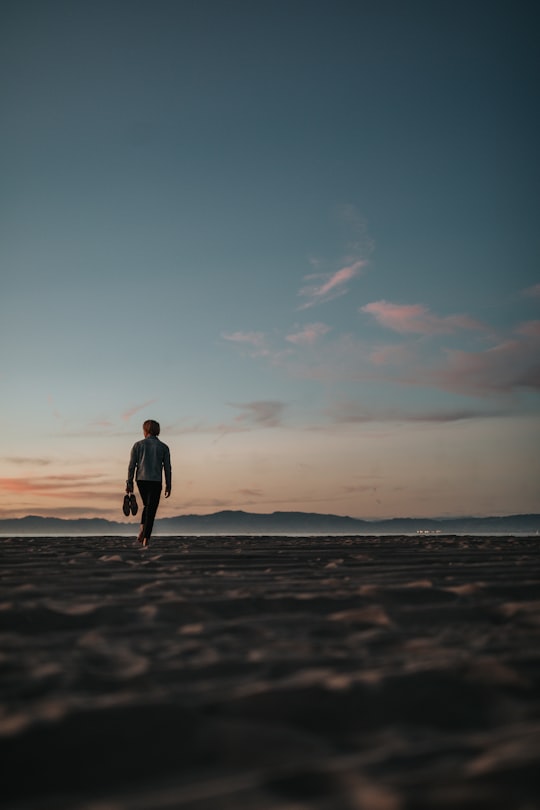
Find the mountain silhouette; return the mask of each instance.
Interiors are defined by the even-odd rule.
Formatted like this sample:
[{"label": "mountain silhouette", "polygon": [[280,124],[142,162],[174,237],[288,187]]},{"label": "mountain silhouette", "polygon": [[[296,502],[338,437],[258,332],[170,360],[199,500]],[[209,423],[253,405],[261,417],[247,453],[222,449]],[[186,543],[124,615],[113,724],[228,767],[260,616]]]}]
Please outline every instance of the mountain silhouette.
[{"label": "mountain silhouette", "polygon": [[[537,534],[540,530],[540,518],[539,514],[482,517],[430,518],[396,518],[380,520],[370,520],[327,514],[296,512],[253,513],[242,511],[226,510],[206,515],[181,515],[156,520],[154,534],[169,535],[210,535],[214,534],[253,535],[285,535],[408,534],[422,533],[477,534],[491,534],[516,533]],[[6,536],[127,535],[136,533],[138,521],[128,523],[97,518],[67,519],[30,515],[22,518],[0,520],[0,535]]]}]

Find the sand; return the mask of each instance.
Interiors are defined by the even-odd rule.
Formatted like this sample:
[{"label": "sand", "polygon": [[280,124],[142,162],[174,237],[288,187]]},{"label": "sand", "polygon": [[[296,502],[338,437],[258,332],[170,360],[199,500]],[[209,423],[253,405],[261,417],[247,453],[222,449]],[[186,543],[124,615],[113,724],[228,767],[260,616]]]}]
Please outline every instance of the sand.
[{"label": "sand", "polygon": [[4,810],[173,810],[441,810],[445,809],[532,810],[540,807],[540,573],[539,537],[203,537],[154,538],[147,552],[128,538],[0,538],[0,730],[1,795]]}]

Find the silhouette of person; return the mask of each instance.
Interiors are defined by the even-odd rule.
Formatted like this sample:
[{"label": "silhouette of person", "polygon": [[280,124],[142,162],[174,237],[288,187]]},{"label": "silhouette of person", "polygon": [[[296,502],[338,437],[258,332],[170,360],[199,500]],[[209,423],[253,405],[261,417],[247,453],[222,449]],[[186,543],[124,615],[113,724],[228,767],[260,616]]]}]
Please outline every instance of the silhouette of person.
[{"label": "silhouette of person", "polygon": [[133,445],[130,456],[126,486],[126,493],[133,493],[133,482],[135,478],[144,506],[142,514],[140,531],[137,539],[143,547],[147,547],[152,533],[155,518],[159,504],[162,490],[162,475],[165,474],[165,499],[170,496],[172,479],[169,447],[158,438],[160,431],[160,424],[154,420],[146,420],[143,424],[144,438]]}]

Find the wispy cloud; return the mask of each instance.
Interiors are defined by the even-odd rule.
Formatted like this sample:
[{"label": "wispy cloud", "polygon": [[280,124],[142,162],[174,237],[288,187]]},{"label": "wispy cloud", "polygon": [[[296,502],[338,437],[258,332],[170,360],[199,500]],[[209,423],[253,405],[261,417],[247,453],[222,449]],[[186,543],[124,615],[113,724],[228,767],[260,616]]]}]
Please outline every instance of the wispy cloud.
[{"label": "wispy cloud", "polygon": [[[419,386],[477,397],[487,397],[511,394],[523,390],[540,390],[540,327],[538,321],[529,321],[518,325],[507,338],[481,350],[463,349],[452,349],[435,345],[423,333],[405,345],[395,344],[375,348],[351,335],[342,335],[333,340],[326,341],[315,357],[287,363],[287,371],[291,376],[317,381],[323,384],[381,382],[401,386]],[[494,335],[487,330],[481,333],[482,340]]]},{"label": "wispy cloud", "polygon": [[250,331],[237,331],[232,333],[222,333],[223,339],[238,346],[242,352],[253,358],[266,358],[270,361],[275,353],[267,345],[267,337],[264,332]]},{"label": "wispy cloud", "polygon": [[155,398],[144,402],[144,403],[136,405],[129,408],[122,413],[121,416],[122,421],[126,422],[129,421],[134,414],[142,410],[157,401]]},{"label": "wispy cloud", "polygon": [[504,411],[498,410],[463,408],[409,411],[399,408],[378,408],[374,410],[367,408],[357,401],[345,401],[336,404],[326,409],[325,414],[337,424],[355,424],[389,422],[426,423],[442,424],[475,419],[491,418],[504,415]]},{"label": "wispy cloud", "polygon": [[24,457],[5,457],[5,461],[11,464],[19,465],[40,466],[47,466],[53,462],[49,459],[44,458]]},{"label": "wispy cloud", "polygon": [[252,358],[260,358],[273,365],[279,365],[293,350],[290,348],[276,348],[271,343],[266,334],[262,332],[252,331],[238,331],[231,333],[222,333],[221,337],[225,340],[238,346],[241,352]]},{"label": "wispy cloud", "polygon": [[227,509],[236,506],[236,502],[230,499],[206,498],[194,498],[187,500],[183,500],[181,510],[180,508],[179,513],[184,513],[188,510],[193,508],[200,509]]},{"label": "wispy cloud", "polygon": [[89,427],[91,428],[103,429],[107,430],[114,427],[114,423],[106,418],[96,418],[89,423]]},{"label": "wispy cloud", "polygon": [[99,495],[99,506],[76,505],[72,506],[47,506],[42,503],[36,511],[34,504],[27,506],[23,504],[19,507],[15,509],[0,509],[0,518],[10,519],[17,518],[30,513],[35,514],[38,510],[40,517],[73,518],[87,518],[91,517],[110,518],[114,520],[118,520],[118,510],[117,506],[107,507],[103,502],[103,496]]},{"label": "wispy cloud", "polygon": [[110,491],[110,485],[105,476],[97,475],[66,475],[22,477],[6,477],[0,478],[0,491],[8,492],[14,495],[26,495],[50,497],[60,497],[70,499],[100,498],[119,497]]},{"label": "wispy cloud", "polygon": [[[476,397],[498,397],[528,389],[540,390],[540,320],[523,321],[506,333],[464,313],[438,314],[421,303],[403,304],[381,299],[363,305],[358,310],[395,334],[390,345],[372,344],[365,331],[362,339],[351,333],[336,333],[328,324],[317,321],[297,326],[274,339],[279,350],[271,346],[268,336],[262,332],[235,332],[224,335],[225,339],[249,349],[250,355],[282,367],[291,378],[311,380],[326,384],[369,382],[391,384],[397,386],[419,386]],[[360,274],[365,262],[358,259],[325,277],[318,274],[307,278],[321,282],[302,289],[303,308],[314,305],[347,290],[349,281]],[[255,425],[280,423],[282,414],[244,407],[241,415],[223,427],[221,435],[234,430],[249,430]],[[441,413],[421,413],[418,417],[403,415],[399,418],[421,421],[451,421],[474,418],[479,411],[466,409]],[[536,297],[538,285],[528,288],[528,294]],[[443,339],[452,335],[452,343]],[[289,348],[283,351],[284,342]]]},{"label": "wispy cloud", "polygon": [[383,326],[399,333],[411,333],[425,335],[447,334],[462,330],[484,330],[485,328],[482,324],[466,315],[452,315],[441,317],[433,314],[426,308],[420,304],[405,305],[395,304],[384,300],[380,300],[360,307],[360,311],[372,315]]},{"label": "wispy cloud", "polygon": [[258,499],[263,497],[264,495],[263,491],[259,489],[247,488],[243,488],[245,489],[240,489],[235,492],[243,497],[250,498],[256,498]]},{"label": "wispy cloud", "polygon": [[414,356],[411,346],[399,344],[390,344],[392,345],[377,346],[373,348],[369,355],[369,359],[371,363],[377,366],[384,366],[389,365],[402,366],[410,362]]},{"label": "wispy cloud", "polygon": [[306,299],[299,307],[300,310],[306,309],[316,305],[324,303],[347,293],[348,289],[347,284],[360,274],[367,263],[366,260],[358,259],[336,271],[332,274],[311,274],[304,277],[304,281],[315,282],[319,283],[311,283],[301,288],[299,292],[299,296]]},{"label": "wispy cloud", "polygon": [[248,345],[258,349],[262,348],[265,344],[265,334],[261,332],[250,331],[246,332],[242,331],[237,331],[232,333],[222,333],[223,340],[224,339],[231,342]]},{"label": "wispy cloud", "polygon": [[428,374],[426,380],[436,384],[443,389],[484,396],[491,394],[507,394],[520,389],[540,390],[540,347],[538,339],[524,340],[509,340],[481,352],[468,352],[460,350],[446,350],[447,362],[443,367]]},{"label": "wispy cloud", "polygon": [[528,297],[536,298],[540,298],[540,282],[527,288],[523,290],[523,294]]},{"label": "wispy cloud", "polygon": [[528,321],[520,324],[516,330],[518,334],[526,336],[535,338],[540,337],[540,320],[534,320],[532,321]]},{"label": "wispy cloud", "polygon": [[235,422],[244,425],[248,425],[271,428],[280,426],[282,422],[282,414],[286,407],[286,403],[268,400],[270,401],[257,401],[239,404],[231,403],[231,406],[242,411],[239,415],[235,417]]},{"label": "wispy cloud", "polygon": [[205,435],[214,436],[214,442],[218,442],[226,436],[232,434],[244,433],[261,428],[272,428],[281,426],[283,422],[283,414],[287,406],[285,402],[264,400],[242,403],[228,403],[229,407],[234,408],[238,413],[229,420],[217,423],[197,422],[185,422],[170,426],[168,435]]},{"label": "wispy cloud", "polygon": [[323,323],[316,323],[306,324],[303,328],[296,332],[290,334],[286,336],[286,340],[296,345],[312,345],[321,337],[331,331],[331,327]]},{"label": "wispy cloud", "polygon": [[381,355],[372,357],[371,379],[378,379],[397,384],[429,387],[475,397],[486,397],[512,394],[522,390],[540,390],[540,321],[530,321],[521,324],[505,339],[481,350],[434,348],[421,341],[407,347],[411,353],[409,358],[404,354],[401,363],[380,363]]}]

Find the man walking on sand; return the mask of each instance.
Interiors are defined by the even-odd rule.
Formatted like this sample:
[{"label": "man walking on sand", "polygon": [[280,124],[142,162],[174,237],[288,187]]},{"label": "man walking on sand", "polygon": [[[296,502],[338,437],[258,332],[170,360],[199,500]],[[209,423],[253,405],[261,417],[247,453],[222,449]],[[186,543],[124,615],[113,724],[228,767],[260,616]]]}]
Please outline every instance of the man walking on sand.
[{"label": "man walking on sand", "polygon": [[128,470],[128,477],[126,483],[126,493],[133,493],[133,481],[135,477],[144,506],[141,518],[141,528],[137,539],[143,547],[147,547],[151,536],[155,517],[158,509],[162,488],[162,474],[165,473],[165,499],[171,495],[171,473],[170,452],[168,446],[159,440],[160,424],[154,420],[146,420],[143,424],[144,439],[137,442],[132,446]]}]

